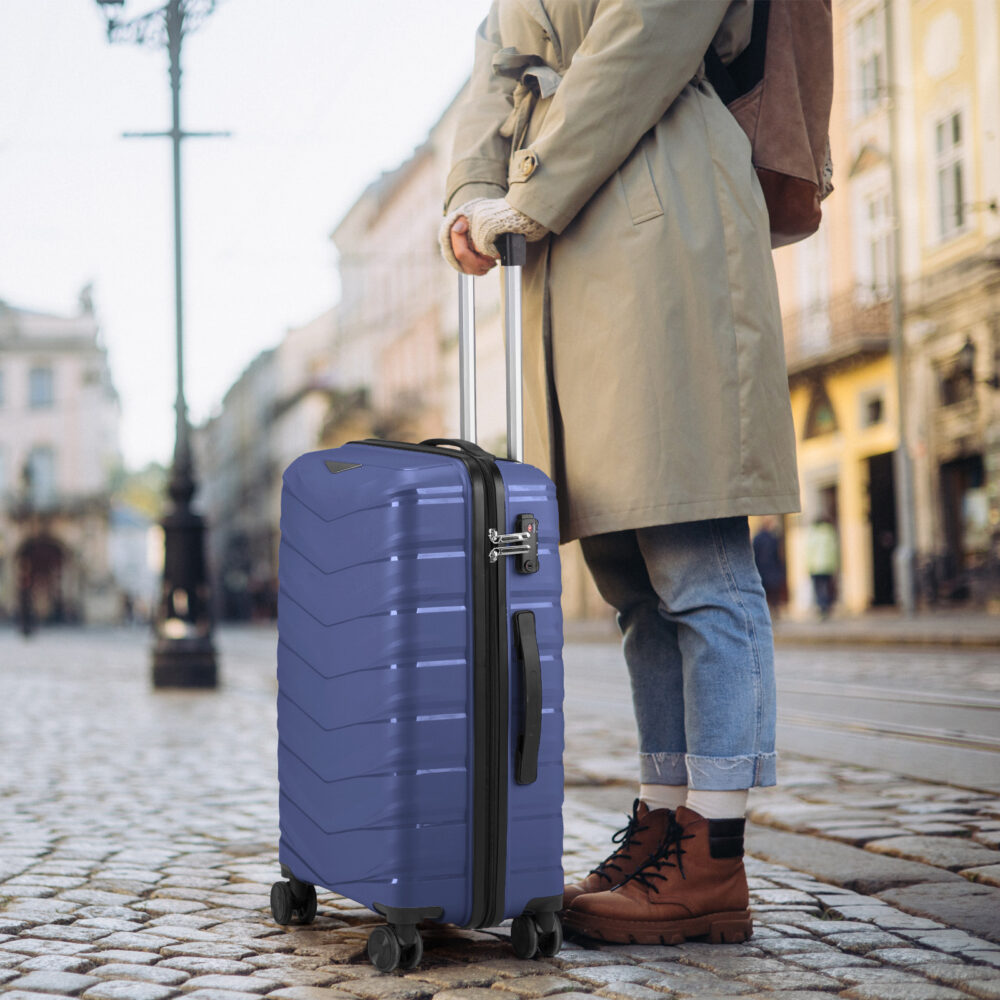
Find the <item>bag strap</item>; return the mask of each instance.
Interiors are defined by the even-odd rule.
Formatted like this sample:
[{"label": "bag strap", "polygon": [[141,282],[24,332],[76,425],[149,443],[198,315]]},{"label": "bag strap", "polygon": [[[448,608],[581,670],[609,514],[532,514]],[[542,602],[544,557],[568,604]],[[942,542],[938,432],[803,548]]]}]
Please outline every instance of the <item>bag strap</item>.
[{"label": "bag strap", "polygon": [[704,55],[706,76],[725,104],[729,104],[752,89],[763,79],[765,64],[767,35],[771,0],[754,0],[751,38],[745,49],[728,65],[724,64],[712,44]]}]

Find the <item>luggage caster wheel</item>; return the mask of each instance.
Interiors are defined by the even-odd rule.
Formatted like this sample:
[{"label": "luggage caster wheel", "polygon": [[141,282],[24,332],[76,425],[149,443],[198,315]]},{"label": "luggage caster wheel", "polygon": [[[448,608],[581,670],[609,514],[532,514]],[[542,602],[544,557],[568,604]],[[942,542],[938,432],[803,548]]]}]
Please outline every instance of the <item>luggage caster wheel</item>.
[{"label": "luggage caster wheel", "polygon": [[402,951],[399,940],[392,928],[386,925],[379,925],[372,930],[368,939],[367,949],[369,958],[373,965],[381,972],[387,973],[395,970],[399,965]]},{"label": "luggage caster wheel", "polygon": [[291,924],[295,903],[289,883],[282,881],[273,883],[270,894],[270,906],[273,919],[282,926]]},{"label": "luggage caster wheel", "polygon": [[413,943],[402,948],[402,950],[399,967],[406,970],[413,970],[418,966],[423,956],[423,948],[422,939],[418,932]]},{"label": "luggage caster wheel", "polygon": [[516,957],[523,959],[532,959],[538,951],[539,939],[537,928],[533,917],[527,914],[521,914],[512,921],[510,939]]},{"label": "luggage caster wheel", "polygon": [[310,924],[315,920],[317,909],[317,897],[316,890],[314,885],[308,885],[304,894],[304,898],[301,897],[295,900],[295,913],[298,919],[301,924]]},{"label": "luggage caster wheel", "polygon": [[556,914],[552,929],[546,932],[539,928],[538,941],[538,954],[543,957],[552,957],[558,954],[563,944],[563,931],[560,919]]}]

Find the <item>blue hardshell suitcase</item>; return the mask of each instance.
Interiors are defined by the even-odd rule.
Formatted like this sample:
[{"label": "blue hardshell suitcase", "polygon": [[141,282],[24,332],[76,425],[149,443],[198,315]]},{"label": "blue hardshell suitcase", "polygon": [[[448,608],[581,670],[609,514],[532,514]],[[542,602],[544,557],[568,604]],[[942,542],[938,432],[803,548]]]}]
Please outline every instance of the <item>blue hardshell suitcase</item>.
[{"label": "blue hardshell suitcase", "polygon": [[[460,288],[463,439],[412,444],[372,440],[303,455],[284,472],[279,569],[278,704],[281,880],[271,890],[272,913],[279,923],[313,920],[317,885],[360,902],[386,916],[369,938],[369,955],[379,969],[417,966],[423,950],[417,924],[426,919],[473,927],[493,926],[515,917],[510,938],[518,955],[555,954],[563,941],[557,913],[562,903],[563,692],[561,590],[555,486],[542,472],[517,460],[496,459],[475,445],[471,278],[463,277]],[[520,239],[507,239],[504,248],[508,366],[508,454],[520,458]]]}]

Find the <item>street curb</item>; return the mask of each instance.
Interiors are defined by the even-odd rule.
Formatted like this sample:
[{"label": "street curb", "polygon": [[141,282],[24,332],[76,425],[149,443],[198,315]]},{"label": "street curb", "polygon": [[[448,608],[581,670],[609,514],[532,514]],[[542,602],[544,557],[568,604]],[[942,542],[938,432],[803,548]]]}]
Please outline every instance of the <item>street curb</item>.
[{"label": "street curb", "polygon": [[748,821],[746,828],[746,850],[751,856],[809,874],[821,881],[868,896],[887,891],[930,883],[971,884],[959,875],[931,866],[878,854],[822,837],[782,831]]},{"label": "street curb", "polygon": [[[777,621],[772,628],[776,646],[916,646],[973,649],[989,649],[1000,648],[1000,623],[996,634],[972,634],[954,631],[922,632],[916,629],[893,625],[887,629],[863,629],[852,631],[851,620],[833,620],[823,625]],[[599,622],[569,620],[564,623],[564,642],[568,643],[621,645],[621,635],[614,626]]]},{"label": "street curb", "polygon": [[929,646],[991,649],[1000,647],[1000,636],[973,636],[948,634],[922,635],[918,633],[854,633],[847,631],[804,632],[800,634],[784,633],[776,629],[774,633],[775,644],[779,646],[801,646],[805,645],[828,646]]}]

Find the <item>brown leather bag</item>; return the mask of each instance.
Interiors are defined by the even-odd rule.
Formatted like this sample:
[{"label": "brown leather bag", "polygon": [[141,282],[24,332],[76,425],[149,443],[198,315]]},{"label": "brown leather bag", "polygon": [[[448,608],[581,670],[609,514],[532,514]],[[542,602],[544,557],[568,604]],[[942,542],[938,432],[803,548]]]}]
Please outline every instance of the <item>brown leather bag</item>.
[{"label": "brown leather bag", "polygon": [[752,157],[769,211],[772,248],[800,241],[816,231],[821,221],[821,200],[832,190],[828,135],[833,89],[833,42],[831,0],[755,0],[750,44],[726,66],[711,46],[705,56],[706,75],[748,136],[752,146]]}]

